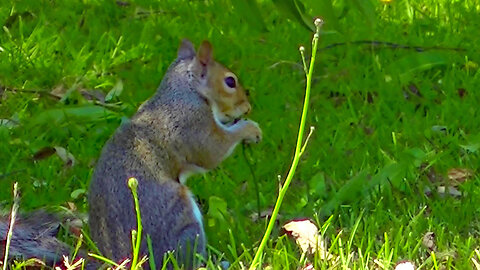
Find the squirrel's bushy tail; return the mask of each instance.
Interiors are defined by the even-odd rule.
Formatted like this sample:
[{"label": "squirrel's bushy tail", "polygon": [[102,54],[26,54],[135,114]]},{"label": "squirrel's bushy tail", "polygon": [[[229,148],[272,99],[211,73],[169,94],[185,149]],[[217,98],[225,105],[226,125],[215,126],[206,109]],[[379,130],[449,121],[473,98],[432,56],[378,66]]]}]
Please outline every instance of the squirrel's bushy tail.
[{"label": "squirrel's bushy tail", "polygon": [[[37,258],[43,261],[50,266],[60,263],[63,259],[63,255],[69,255],[72,249],[66,244],[58,240],[56,237],[60,227],[60,221],[52,214],[47,213],[43,211],[38,211],[26,216],[21,216],[16,219],[13,228],[13,234],[11,240],[8,254],[9,258],[16,259],[22,259]],[[0,257],[3,261],[5,254],[5,248],[7,235],[10,221],[8,216],[0,216]]]}]

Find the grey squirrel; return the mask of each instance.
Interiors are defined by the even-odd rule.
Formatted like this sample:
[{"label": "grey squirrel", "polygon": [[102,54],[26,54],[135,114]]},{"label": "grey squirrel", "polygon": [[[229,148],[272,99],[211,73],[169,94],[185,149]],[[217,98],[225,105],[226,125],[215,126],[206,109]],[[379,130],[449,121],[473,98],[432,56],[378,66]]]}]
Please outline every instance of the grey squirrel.
[{"label": "grey squirrel", "polygon": [[[203,41],[196,52],[191,42],[185,39],[179,47],[177,58],[169,67],[156,93],[140,107],[132,119],[120,126],[104,147],[95,169],[88,193],[90,235],[104,257],[119,261],[132,256],[131,230],[136,229],[136,218],[132,196],[127,184],[129,177],[135,177],[138,181],[138,193],[143,229],[141,256],[148,255],[146,235],[151,238],[156,266],[161,268],[165,254],[170,251],[174,251],[180,263],[186,268],[195,268],[194,253],[206,256],[206,242],[201,213],[192,194],[184,184],[187,178],[192,174],[205,172],[216,167],[229,156],[239,142],[258,143],[261,139],[262,133],[257,123],[247,119],[239,119],[251,111],[251,107],[246,94],[235,75],[228,69],[214,60],[212,46],[208,41]],[[18,246],[12,246],[13,254],[21,251],[21,242]],[[6,231],[0,225],[0,235],[6,235]],[[63,251],[64,245],[60,243],[59,249]],[[38,254],[39,257],[53,254]],[[14,226],[14,236],[17,231]]]}]

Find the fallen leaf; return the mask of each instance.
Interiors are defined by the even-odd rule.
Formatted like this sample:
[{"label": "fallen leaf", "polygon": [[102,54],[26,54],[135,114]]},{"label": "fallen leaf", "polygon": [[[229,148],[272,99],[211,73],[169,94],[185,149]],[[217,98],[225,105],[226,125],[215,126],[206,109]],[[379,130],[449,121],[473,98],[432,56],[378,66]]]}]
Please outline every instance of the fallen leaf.
[{"label": "fallen leaf", "polygon": [[90,90],[82,89],[80,92],[83,97],[88,100],[96,100],[103,104],[105,103],[105,95],[102,91],[94,89],[95,90]]},{"label": "fallen leaf", "polygon": [[311,254],[316,253],[318,248],[322,251],[326,249],[324,247],[324,243],[322,240],[317,227],[314,223],[307,219],[303,220],[297,220],[291,221],[287,223],[282,227],[286,232],[289,235],[293,237],[303,253]]},{"label": "fallen leaf", "polygon": [[473,172],[471,170],[463,168],[453,168],[449,170],[447,174],[448,175],[448,179],[450,180],[452,185],[456,186],[464,182],[473,175]]},{"label": "fallen leaf", "polygon": [[9,129],[16,127],[19,125],[18,122],[8,119],[0,119],[0,127],[5,127]]},{"label": "fallen leaf", "polygon": [[78,210],[76,206],[73,202],[67,202],[67,209],[71,211],[76,211]]},{"label": "fallen leaf", "polygon": [[426,232],[422,240],[422,244],[423,246],[431,251],[435,250],[436,249],[435,238],[435,234],[432,232]]},{"label": "fallen leaf", "polygon": [[56,153],[62,160],[65,164],[66,165],[72,167],[70,166],[74,166],[75,162],[75,159],[73,155],[64,148],[63,147],[55,146],[54,148],[56,152]]},{"label": "fallen leaf", "polygon": [[55,148],[51,147],[45,147],[39,150],[33,155],[32,159],[35,161],[44,159],[51,156],[52,155],[56,152]]},{"label": "fallen leaf", "polygon": [[61,84],[57,86],[50,91],[50,94],[56,97],[61,98],[64,96],[67,90],[63,84]]}]

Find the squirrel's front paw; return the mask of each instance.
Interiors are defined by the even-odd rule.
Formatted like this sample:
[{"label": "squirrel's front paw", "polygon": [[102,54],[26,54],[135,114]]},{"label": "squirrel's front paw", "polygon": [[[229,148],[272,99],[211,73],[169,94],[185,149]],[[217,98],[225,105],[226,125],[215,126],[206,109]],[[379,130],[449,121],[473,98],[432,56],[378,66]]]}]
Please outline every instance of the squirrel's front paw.
[{"label": "squirrel's front paw", "polygon": [[250,120],[246,120],[248,129],[246,131],[246,135],[243,141],[246,143],[259,143],[262,139],[262,132],[258,124],[258,123],[255,122]]}]

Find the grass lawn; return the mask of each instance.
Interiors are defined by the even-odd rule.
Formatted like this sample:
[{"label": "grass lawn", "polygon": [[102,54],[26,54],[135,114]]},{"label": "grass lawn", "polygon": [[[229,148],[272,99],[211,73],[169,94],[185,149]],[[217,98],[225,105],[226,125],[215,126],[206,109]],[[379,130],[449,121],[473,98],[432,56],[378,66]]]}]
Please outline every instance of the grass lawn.
[{"label": "grass lawn", "polygon": [[[315,129],[281,209],[279,220],[263,259],[263,269],[297,269],[309,261],[317,269],[392,269],[399,261],[410,260],[420,269],[470,269],[479,264],[480,206],[479,170],[480,132],[479,110],[480,100],[480,4],[477,0],[454,1],[439,0],[345,1],[282,0],[272,1],[208,1],[46,1],[0,1],[0,206],[5,209],[11,208],[13,183],[18,182],[22,193],[21,210],[26,212],[43,207],[54,209],[73,205],[81,212],[87,212],[86,192],[96,160],[104,144],[121,122],[130,117],[141,103],[154,93],[166,69],[175,57],[180,40],[187,37],[197,45],[205,38],[212,42],[216,59],[230,67],[249,90],[253,109],[250,117],[259,123],[264,133],[263,143],[249,147],[240,146],[217,170],[190,179],[188,183],[200,204],[212,256],[208,268],[213,268],[217,257],[230,261],[233,270],[249,265],[266,227],[266,215],[272,207],[292,159],[304,94],[305,77],[298,47],[305,44],[309,56],[314,15],[325,19],[320,39],[307,124]],[[309,218],[319,226],[331,257],[322,260],[319,253],[301,259],[301,252],[295,243],[280,233],[282,224],[297,218]]]}]

